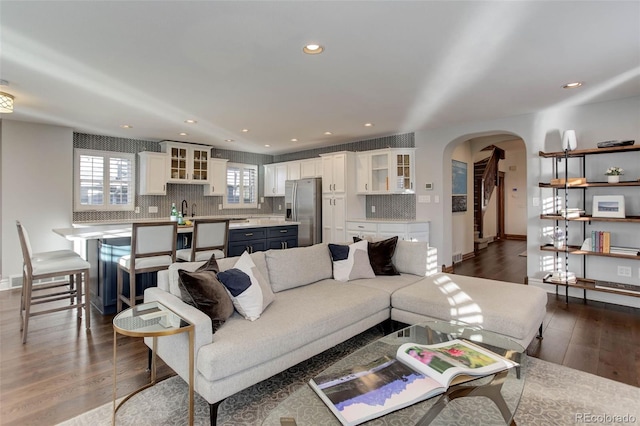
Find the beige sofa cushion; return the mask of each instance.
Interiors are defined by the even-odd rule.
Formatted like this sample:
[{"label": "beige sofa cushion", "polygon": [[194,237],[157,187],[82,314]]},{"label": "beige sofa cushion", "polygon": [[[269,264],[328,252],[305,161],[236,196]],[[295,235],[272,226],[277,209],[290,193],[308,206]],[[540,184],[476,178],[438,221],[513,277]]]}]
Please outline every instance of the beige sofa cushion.
[{"label": "beige sofa cushion", "polygon": [[424,276],[427,275],[428,243],[426,242],[399,240],[396,246],[396,250],[392,258],[392,261],[399,273],[407,273],[420,276]]},{"label": "beige sofa cushion", "polygon": [[265,253],[266,262],[272,289],[276,293],[289,289],[316,282],[328,278],[332,278],[332,262],[329,249],[327,243],[320,243],[313,246],[292,248],[281,250],[270,250]]}]

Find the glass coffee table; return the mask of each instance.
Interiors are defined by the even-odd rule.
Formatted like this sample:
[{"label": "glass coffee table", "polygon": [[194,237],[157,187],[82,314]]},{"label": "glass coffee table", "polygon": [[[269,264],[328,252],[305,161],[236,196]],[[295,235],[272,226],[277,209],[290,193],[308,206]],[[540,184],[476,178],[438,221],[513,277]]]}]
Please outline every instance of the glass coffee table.
[{"label": "glass coffee table", "polygon": [[[432,344],[458,339],[467,340],[518,363],[519,367],[509,369],[499,373],[471,380],[451,386],[445,393],[369,421],[363,424],[370,425],[479,425],[496,425],[515,424],[513,419],[523,392],[526,373],[527,356],[523,347],[514,341],[502,335],[483,330],[478,327],[456,322],[429,321],[402,329],[379,339],[348,355],[319,374],[330,374],[371,362],[385,355],[394,357],[399,346],[405,343]],[[307,426],[340,425],[339,421],[309,385],[305,385],[290,395],[273,410],[263,422],[263,426]]]}]

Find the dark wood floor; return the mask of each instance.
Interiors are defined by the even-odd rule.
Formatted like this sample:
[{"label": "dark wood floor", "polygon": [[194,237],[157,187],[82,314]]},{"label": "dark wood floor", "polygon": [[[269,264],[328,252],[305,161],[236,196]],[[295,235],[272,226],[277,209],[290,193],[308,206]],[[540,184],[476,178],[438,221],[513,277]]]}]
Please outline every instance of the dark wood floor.
[{"label": "dark wood floor", "polygon": [[[529,355],[548,361],[635,386],[640,386],[640,309],[592,301],[585,303],[580,298],[569,298],[569,304],[565,304],[565,297],[549,294],[542,341],[535,339],[528,348]],[[526,258],[518,255],[526,250],[526,241],[505,240],[492,243],[488,248],[480,251],[476,257],[455,265],[454,272],[462,275],[475,276],[512,282],[523,283],[526,275]]]},{"label": "dark wood floor", "polygon": [[[113,368],[113,343],[112,316],[102,316],[95,309],[92,313],[92,328],[90,333],[85,332],[83,321],[77,322],[74,310],[31,318],[28,344],[22,345],[19,329],[19,290],[0,291],[0,425],[52,425],[99,406],[112,400]],[[544,340],[535,340],[527,350],[533,356],[636,386],[640,386],[640,310],[594,302],[584,305],[580,299],[574,299],[566,306],[563,298],[549,295],[548,312],[544,324]],[[476,257],[455,266],[455,273],[522,283],[526,274],[526,258],[517,256],[526,248],[522,241],[505,241],[491,244]],[[118,395],[122,396],[148,381],[146,347],[140,339],[118,336]],[[159,376],[167,376],[173,372],[160,361]]]}]

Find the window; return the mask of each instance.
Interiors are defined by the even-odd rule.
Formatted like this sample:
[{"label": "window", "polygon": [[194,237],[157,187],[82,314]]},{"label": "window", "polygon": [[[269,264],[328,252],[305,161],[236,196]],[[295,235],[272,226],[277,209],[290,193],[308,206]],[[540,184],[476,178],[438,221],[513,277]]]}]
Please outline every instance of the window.
[{"label": "window", "polygon": [[135,177],[134,168],[135,154],[80,149],[76,149],[74,167],[74,211],[126,211],[134,209],[135,189]]},{"label": "window", "polygon": [[223,208],[257,208],[258,174],[258,170],[257,165],[242,164],[236,163],[227,163],[227,190],[226,195],[223,200]]}]

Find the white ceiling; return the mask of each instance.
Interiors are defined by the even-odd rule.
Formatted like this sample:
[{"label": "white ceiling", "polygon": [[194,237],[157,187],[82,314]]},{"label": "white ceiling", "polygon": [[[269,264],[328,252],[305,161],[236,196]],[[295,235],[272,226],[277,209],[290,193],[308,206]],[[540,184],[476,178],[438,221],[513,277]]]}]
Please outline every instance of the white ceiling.
[{"label": "white ceiling", "polygon": [[[51,1],[37,2],[1,0],[0,7],[0,77],[10,83],[0,89],[15,95],[15,112],[6,118],[68,126],[79,132],[149,140],[169,139],[208,144],[227,149],[276,154],[466,122],[530,113],[554,107],[575,105],[640,95],[640,1],[613,2],[548,1],[489,2],[401,1],[243,1],[93,2]],[[311,56],[302,53],[303,44],[316,41],[325,47],[324,54]],[[583,88],[567,90],[560,87],[570,81],[585,81]],[[194,126],[183,123],[189,117],[198,121]],[[132,129],[120,129],[121,124],[132,124]]]}]

